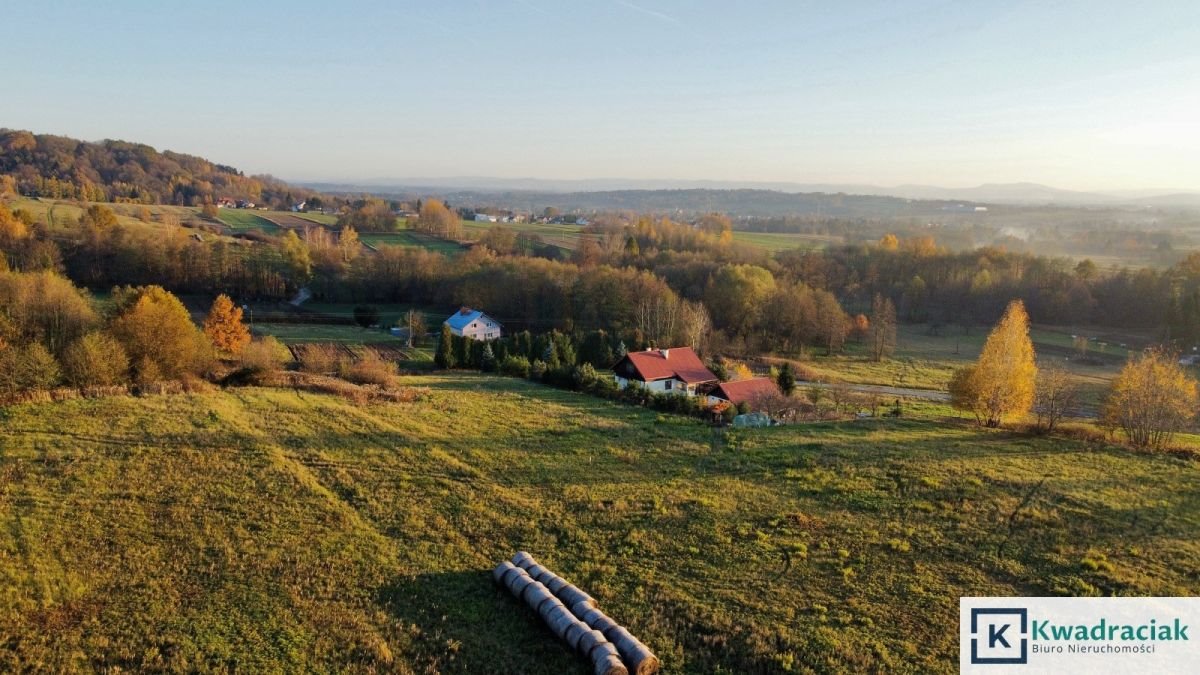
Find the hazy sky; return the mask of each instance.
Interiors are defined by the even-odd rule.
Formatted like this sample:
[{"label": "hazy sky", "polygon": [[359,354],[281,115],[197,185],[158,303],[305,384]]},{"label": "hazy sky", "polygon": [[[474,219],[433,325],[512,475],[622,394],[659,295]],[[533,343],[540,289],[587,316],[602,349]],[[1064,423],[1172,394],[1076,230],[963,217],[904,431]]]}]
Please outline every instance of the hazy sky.
[{"label": "hazy sky", "polygon": [[627,0],[374,1],[130,1],[89,2],[4,0],[0,125],[90,139],[119,138],[200,155],[244,169],[296,179],[360,180],[381,177],[481,176],[563,178],[614,177],[965,185],[1030,180],[1075,189],[1168,188],[1200,189],[1200,1],[858,2]]}]

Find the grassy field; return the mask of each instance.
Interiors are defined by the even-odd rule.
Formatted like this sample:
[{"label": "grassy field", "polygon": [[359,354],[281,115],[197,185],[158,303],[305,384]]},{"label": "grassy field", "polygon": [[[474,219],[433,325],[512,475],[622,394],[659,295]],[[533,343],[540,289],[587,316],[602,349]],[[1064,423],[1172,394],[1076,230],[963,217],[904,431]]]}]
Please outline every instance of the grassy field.
[{"label": "grassy field", "polygon": [[[880,363],[870,360],[868,346],[851,341],[847,343],[845,353],[828,358],[818,349],[802,364],[824,381],[945,390],[955,369],[977,360],[988,332],[987,328],[977,328],[964,335],[958,327],[944,329],[935,336],[926,325],[902,325],[898,332],[898,345],[893,358]],[[1080,387],[1084,404],[1089,407],[1095,407],[1130,353],[1147,342],[1144,336],[1107,334],[1082,328],[1074,331],[1060,328],[1035,327],[1030,332],[1040,363],[1055,363],[1068,369]],[[1081,362],[1075,353],[1072,335],[1095,337],[1088,355],[1094,362]]]},{"label": "grassy field", "polygon": [[463,247],[454,242],[445,240],[426,234],[409,230],[403,230],[398,232],[365,232],[359,234],[359,240],[372,247],[377,247],[385,245],[394,246],[423,248],[448,255],[454,255],[463,252]]},{"label": "grassy field", "polygon": [[277,224],[260,216],[252,210],[241,209],[221,208],[218,216],[219,220],[232,230],[238,232],[255,229],[272,234],[280,233],[280,229]]},{"label": "grassy field", "polygon": [[572,224],[528,223],[498,223],[467,221],[463,221],[464,232],[468,238],[477,239],[490,229],[496,227],[506,227],[516,232],[540,236],[545,243],[554,245],[566,250],[571,251],[578,247],[580,241],[585,235],[580,226]]},{"label": "grassy field", "polygon": [[762,249],[773,253],[778,251],[798,248],[813,249],[820,249],[832,244],[841,242],[840,237],[786,233],[769,233],[733,231],[733,242]]},{"label": "grassy field", "polygon": [[[152,220],[148,222],[140,220],[136,215],[141,205],[104,203],[103,205],[113,210],[120,224],[135,231],[145,231],[161,227],[157,218],[163,215],[170,215],[187,231],[191,231],[190,225],[202,223],[197,209],[186,207],[159,205],[148,205],[144,207],[150,212]],[[22,209],[32,214],[37,221],[46,223],[52,231],[61,231],[75,225],[87,206],[82,207],[76,202],[62,200],[19,198],[10,201],[9,206],[14,209]]]},{"label": "grassy field", "polygon": [[301,342],[333,342],[351,344],[395,341],[400,342],[386,331],[377,329],[364,329],[356,325],[339,325],[256,322],[253,326],[253,332],[258,335],[272,335],[286,344]]},{"label": "grassy field", "polygon": [[669,673],[820,672],[953,672],[957,667],[957,598],[961,595],[1192,595],[1200,593],[1200,469],[1192,462],[919,419],[879,420],[735,431],[719,438],[697,422],[510,380],[457,373],[406,380],[429,391],[420,403],[362,405],[338,398],[288,390],[242,389],[219,393],[30,404],[0,410],[0,577],[7,592],[0,596],[0,666],[7,670],[172,670],[588,673],[530,612],[491,584],[489,569],[518,548],[527,549],[586,590],[660,655]]}]

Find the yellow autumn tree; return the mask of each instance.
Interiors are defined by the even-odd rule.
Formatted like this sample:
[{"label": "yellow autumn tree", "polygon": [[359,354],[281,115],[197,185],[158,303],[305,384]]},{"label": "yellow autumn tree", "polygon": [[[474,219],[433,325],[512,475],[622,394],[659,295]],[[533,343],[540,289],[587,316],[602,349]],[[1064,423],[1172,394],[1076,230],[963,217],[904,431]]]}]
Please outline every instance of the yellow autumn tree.
[{"label": "yellow autumn tree", "polygon": [[971,411],[980,423],[989,427],[998,427],[1005,417],[1019,417],[1027,414],[1033,403],[1037,372],[1034,349],[1029,336],[1028,316],[1022,302],[1014,299],[1008,306],[1000,321],[990,334],[975,365],[955,372],[950,385],[952,403],[958,408]]},{"label": "yellow autumn tree", "polygon": [[109,331],[124,347],[139,383],[161,379],[174,379],[186,375],[198,374],[210,365],[212,354],[212,344],[192,321],[187,310],[177,297],[159,286],[115,289],[114,297],[118,310]]},{"label": "yellow autumn tree", "polygon": [[250,331],[243,322],[243,310],[234,304],[227,295],[221,294],[214,300],[204,323],[204,332],[218,350],[234,355],[239,354],[251,339]]},{"label": "yellow autumn tree", "polygon": [[1173,433],[1183,428],[1195,415],[1199,400],[1196,380],[1189,376],[1172,355],[1160,350],[1151,350],[1127,363],[1114,382],[1103,409],[1103,420],[1110,425],[1122,429],[1131,443],[1139,447],[1161,447],[1169,441]]}]

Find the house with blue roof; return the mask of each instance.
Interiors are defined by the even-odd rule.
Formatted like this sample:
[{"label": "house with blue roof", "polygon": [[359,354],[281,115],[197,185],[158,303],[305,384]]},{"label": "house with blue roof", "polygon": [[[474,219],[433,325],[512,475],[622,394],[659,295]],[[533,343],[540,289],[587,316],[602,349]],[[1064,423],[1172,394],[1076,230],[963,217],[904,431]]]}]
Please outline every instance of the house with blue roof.
[{"label": "house with blue roof", "polygon": [[477,340],[489,340],[501,338],[501,324],[481,311],[464,307],[443,322],[450,328],[452,334]]}]

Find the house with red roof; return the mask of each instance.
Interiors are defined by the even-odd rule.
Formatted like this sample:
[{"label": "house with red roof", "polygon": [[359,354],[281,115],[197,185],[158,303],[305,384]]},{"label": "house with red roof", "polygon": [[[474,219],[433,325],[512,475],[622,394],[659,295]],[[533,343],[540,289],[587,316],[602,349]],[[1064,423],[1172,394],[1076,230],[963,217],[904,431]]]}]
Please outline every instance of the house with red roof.
[{"label": "house with red roof", "polygon": [[689,347],[650,349],[626,354],[613,368],[618,387],[623,389],[635,382],[652,392],[681,394],[693,396],[700,395],[719,382],[718,378],[706,367],[696,353]]},{"label": "house with red roof", "polygon": [[780,391],[775,381],[766,377],[760,377],[743,380],[721,383],[714,389],[708,393],[708,402],[713,405],[728,402],[735,406],[745,403],[752,406],[766,397],[779,394]]}]

